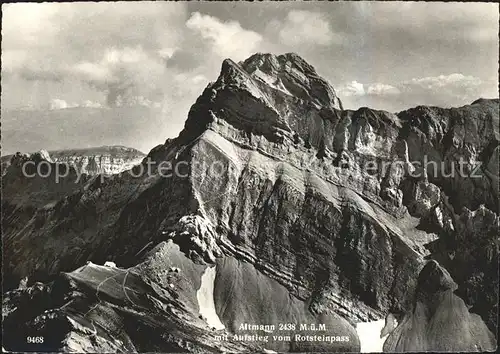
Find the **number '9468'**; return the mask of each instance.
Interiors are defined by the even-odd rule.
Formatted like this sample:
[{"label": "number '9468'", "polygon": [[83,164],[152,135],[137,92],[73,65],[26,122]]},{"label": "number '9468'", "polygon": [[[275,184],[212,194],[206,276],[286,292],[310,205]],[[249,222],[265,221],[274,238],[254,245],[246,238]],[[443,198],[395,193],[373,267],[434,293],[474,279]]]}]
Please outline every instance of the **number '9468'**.
[{"label": "number '9468'", "polygon": [[26,339],[27,343],[36,344],[42,344],[44,341],[44,337],[40,336],[27,336]]}]

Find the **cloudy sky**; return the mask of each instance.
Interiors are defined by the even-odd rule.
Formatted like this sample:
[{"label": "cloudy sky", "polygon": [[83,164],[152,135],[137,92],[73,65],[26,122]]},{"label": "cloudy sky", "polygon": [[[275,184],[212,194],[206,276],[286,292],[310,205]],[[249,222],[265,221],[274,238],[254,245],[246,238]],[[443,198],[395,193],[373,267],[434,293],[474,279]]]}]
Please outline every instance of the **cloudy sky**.
[{"label": "cloudy sky", "polygon": [[[498,97],[498,4],[366,2],[322,3],[315,2],[231,3],[102,2],[98,3],[72,3],[10,4],[2,6],[2,102],[3,130],[13,129],[9,124],[15,124],[19,135],[19,119],[8,119],[14,110],[76,111],[67,108],[80,107],[79,113],[97,106],[111,111],[104,119],[121,119],[130,130],[120,129],[124,136],[116,136],[116,143],[130,144],[145,151],[178,133],[182,128],[189,108],[206,85],[217,78],[222,60],[229,57],[238,62],[256,52],[297,52],[334,86],[346,108],[358,108],[362,106],[397,111],[421,104],[451,106],[468,104],[480,97]],[[136,124],[128,117],[113,115],[113,108],[119,106],[135,106],[149,109],[149,120]],[[49,114],[44,124],[60,124],[51,122]],[[78,117],[74,118],[74,128],[78,128]]]}]

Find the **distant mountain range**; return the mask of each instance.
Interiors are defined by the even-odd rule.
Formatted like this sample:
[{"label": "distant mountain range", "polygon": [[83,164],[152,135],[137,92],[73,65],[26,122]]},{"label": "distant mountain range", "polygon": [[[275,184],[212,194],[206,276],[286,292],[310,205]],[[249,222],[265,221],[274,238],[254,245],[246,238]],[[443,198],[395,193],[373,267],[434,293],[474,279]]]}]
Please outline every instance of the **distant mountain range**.
[{"label": "distant mountain range", "polygon": [[181,130],[183,124],[180,120],[177,125],[168,120],[168,116],[159,109],[142,106],[99,108],[81,107],[51,110],[2,110],[2,155],[12,154],[19,151],[24,152],[37,151],[41,149],[49,150],[59,150],[107,145],[118,145],[130,146],[146,151],[156,145],[165,141],[166,137],[172,136]]},{"label": "distant mountain range", "polygon": [[[112,174],[121,172],[128,169],[141,162],[146,155],[140,151],[136,149],[123,146],[101,146],[99,147],[85,148],[79,149],[57,150],[48,151],[44,150],[37,152],[41,157],[51,162],[58,163],[64,163],[74,167],[78,172],[92,175],[101,174]],[[6,155],[1,157],[2,174],[10,164],[12,159],[16,155]],[[35,153],[29,153],[28,157]]]}]

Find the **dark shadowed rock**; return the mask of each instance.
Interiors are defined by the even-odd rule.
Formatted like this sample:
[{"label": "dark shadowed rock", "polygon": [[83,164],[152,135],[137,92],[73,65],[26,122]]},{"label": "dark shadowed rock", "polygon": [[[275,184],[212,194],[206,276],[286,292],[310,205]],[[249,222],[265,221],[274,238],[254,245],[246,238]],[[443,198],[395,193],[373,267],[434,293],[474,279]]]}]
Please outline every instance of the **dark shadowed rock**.
[{"label": "dark shadowed rock", "polygon": [[489,329],[494,332],[497,327],[498,320],[497,316],[498,302],[498,264],[499,260],[498,245],[498,235],[499,219],[498,215],[482,206],[476,210],[470,210],[466,208],[459,214],[455,214],[452,207],[445,200],[434,209],[432,216],[423,222],[426,227],[434,227],[441,230],[442,236],[427,246],[431,251],[431,257],[447,268],[459,286],[456,292],[469,306],[472,312],[479,314],[487,324]]},{"label": "dark shadowed rock", "polygon": [[450,198],[450,203],[458,210],[465,206],[472,210],[483,204],[489,209],[498,212],[498,156],[497,148],[499,144],[499,101],[482,99],[475,102],[471,105],[447,109],[421,106],[398,113],[404,125],[400,135],[408,144],[409,157],[411,161],[421,161],[421,168],[427,167],[425,172],[430,182],[440,187]]},{"label": "dark shadowed rock", "polygon": [[496,341],[494,335],[488,329],[481,317],[476,314],[470,313],[463,300],[453,293],[458,287],[447,271],[434,261],[429,261],[419,274],[413,308],[403,316],[399,324],[389,336],[384,344],[384,352],[473,352],[492,351],[496,350]]}]

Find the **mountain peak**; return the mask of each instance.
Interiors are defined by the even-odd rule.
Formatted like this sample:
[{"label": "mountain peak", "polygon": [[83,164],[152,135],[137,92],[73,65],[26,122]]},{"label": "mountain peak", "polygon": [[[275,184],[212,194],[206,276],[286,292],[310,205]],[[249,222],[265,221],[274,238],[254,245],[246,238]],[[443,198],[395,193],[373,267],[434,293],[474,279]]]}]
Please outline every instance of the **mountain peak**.
[{"label": "mountain peak", "polygon": [[253,78],[277,90],[306,101],[311,101],[321,106],[339,109],[342,110],[342,105],[333,88],[326,80],[319,76],[314,67],[305,61],[302,57],[295,53],[287,53],[278,55],[267,53],[258,53],[251,56],[244,61],[239,63],[240,67]]},{"label": "mountain peak", "polygon": [[311,145],[320,144],[321,139],[313,127],[322,125],[323,120],[337,120],[342,108],[342,104],[333,87],[323,78],[318,75],[315,68],[294,52],[278,55],[258,52],[242,62],[236,63],[230,59],[224,60],[217,81],[209,85],[191,108],[182,136],[192,137],[198,135],[210,126],[214,130],[218,129],[214,125],[220,125],[224,122],[237,129],[265,137],[270,141],[280,141],[284,136],[295,142],[299,134],[304,141],[311,140]]},{"label": "mountain peak", "polygon": [[275,70],[285,70],[294,67],[307,74],[317,75],[315,68],[304,60],[302,57],[295,53],[292,52],[278,55],[267,53],[257,53],[251,56],[239,64],[248,72],[251,73],[258,69],[267,72]]}]

